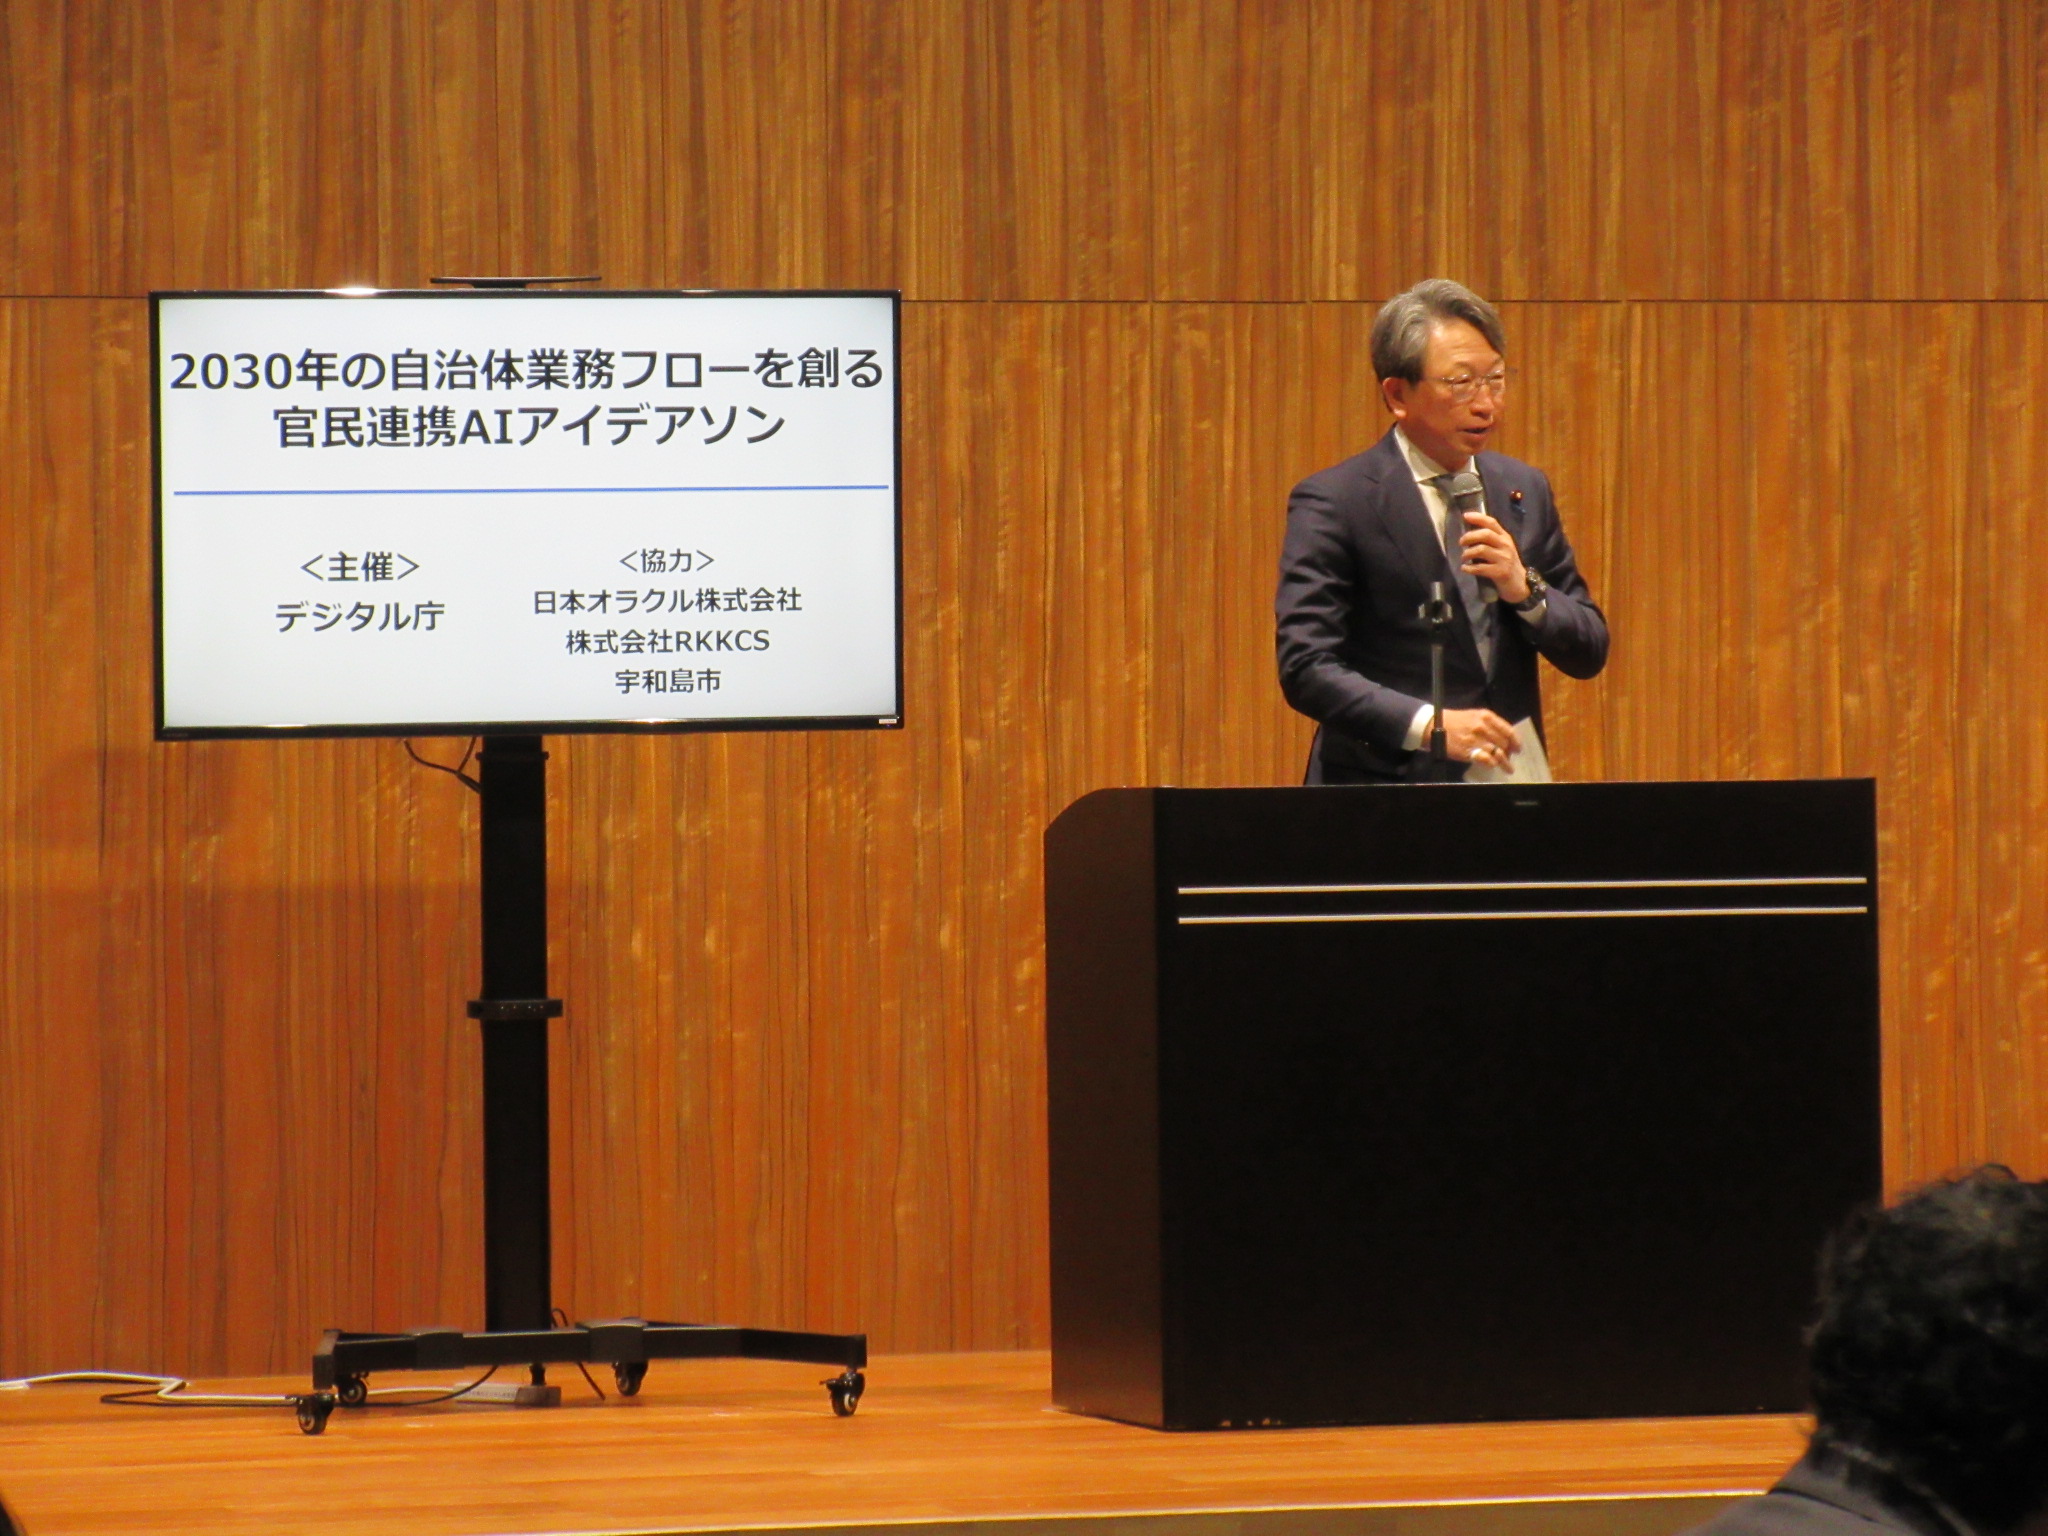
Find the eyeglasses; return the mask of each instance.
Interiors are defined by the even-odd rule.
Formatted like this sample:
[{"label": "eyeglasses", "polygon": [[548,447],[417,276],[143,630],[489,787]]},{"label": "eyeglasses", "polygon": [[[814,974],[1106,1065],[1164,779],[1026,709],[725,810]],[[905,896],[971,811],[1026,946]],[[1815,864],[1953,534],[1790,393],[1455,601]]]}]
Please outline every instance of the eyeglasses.
[{"label": "eyeglasses", "polygon": [[1432,376],[1431,381],[1442,387],[1454,403],[1463,403],[1472,399],[1483,389],[1497,398],[1505,398],[1512,376],[1511,371],[1504,368],[1482,376],[1468,374],[1446,377]]}]

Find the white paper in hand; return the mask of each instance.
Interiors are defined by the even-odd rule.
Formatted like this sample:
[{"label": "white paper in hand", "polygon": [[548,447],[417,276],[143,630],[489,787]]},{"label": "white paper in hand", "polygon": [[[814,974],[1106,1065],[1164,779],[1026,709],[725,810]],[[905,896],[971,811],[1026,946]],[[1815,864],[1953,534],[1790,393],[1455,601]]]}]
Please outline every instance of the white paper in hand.
[{"label": "white paper in hand", "polygon": [[1483,764],[1469,764],[1464,776],[1465,783],[1552,783],[1552,775],[1542,741],[1536,730],[1532,719],[1525,718],[1513,726],[1521,748],[1506,768]]}]

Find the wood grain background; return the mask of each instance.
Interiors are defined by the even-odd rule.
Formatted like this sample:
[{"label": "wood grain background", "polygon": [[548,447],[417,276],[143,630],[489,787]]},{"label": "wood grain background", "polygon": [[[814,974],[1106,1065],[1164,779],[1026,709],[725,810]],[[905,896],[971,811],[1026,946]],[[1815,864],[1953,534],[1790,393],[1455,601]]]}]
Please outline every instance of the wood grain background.
[{"label": "wood grain background", "polygon": [[1061,805],[1105,783],[1289,783],[1307,739],[1271,681],[1271,576],[1287,486],[1380,431],[1363,341],[1376,302],[1424,274],[1456,275],[1503,301],[1524,380],[1508,448],[1547,466],[1618,643],[1601,681],[1550,688],[1556,759],[1583,779],[1872,774],[1881,782],[1888,1169],[1899,1184],[1990,1155],[2048,1174],[2048,669],[2039,573],[2048,568],[2048,7],[2022,0],[359,0],[20,0],[0,10],[0,1169],[0,1373],[100,1364],[204,1372],[298,1368],[318,1330],[480,1319],[473,805],[390,743],[152,743],[146,305],[152,287],[417,285],[442,272],[599,271],[612,286],[899,286],[905,303],[909,728],[899,734],[555,741],[558,1298],[567,1309],[863,1329],[886,1351],[1039,1345],[1046,1338],[1039,835]]}]

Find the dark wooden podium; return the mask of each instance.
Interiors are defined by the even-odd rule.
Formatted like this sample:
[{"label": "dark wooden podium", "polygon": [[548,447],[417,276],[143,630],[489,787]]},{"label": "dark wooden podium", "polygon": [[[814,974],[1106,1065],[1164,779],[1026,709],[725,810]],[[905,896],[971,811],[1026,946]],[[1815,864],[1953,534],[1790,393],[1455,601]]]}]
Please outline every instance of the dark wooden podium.
[{"label": "dark wooden podium", "polygon": [[1070,1409],[1169,1429],[1797,1411],[1804,1404],[1801,1343],[1821,1239],[1852,1207],[1881,1193],[1874,784],[1818,782],[1099,791],[1072,804],[1046,833],[1054,1401]]}]

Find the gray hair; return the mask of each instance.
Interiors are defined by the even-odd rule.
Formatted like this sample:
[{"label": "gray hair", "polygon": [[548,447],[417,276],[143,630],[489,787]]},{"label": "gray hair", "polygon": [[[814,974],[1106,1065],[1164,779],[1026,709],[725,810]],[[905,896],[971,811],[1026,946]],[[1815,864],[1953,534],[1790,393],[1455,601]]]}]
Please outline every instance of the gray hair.
[{"label": "gray hair", "polygon": [[1446,322],[1463,321],[1477,329],[1497,353],[1506,354],[1504,332],[1499,315],[1491,304],[1460,284],[1446,279],[1428,279],[1387,301],[1378,312],[1370,334],[1371,359],[1378,379],[1398,378],[1411,383],[1421,382],[1425,350],[1432,330]]}]

